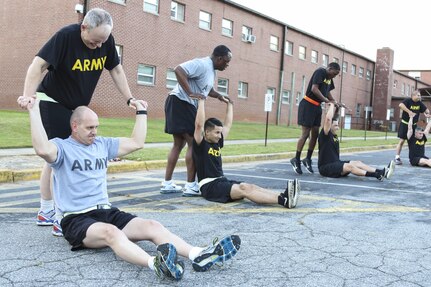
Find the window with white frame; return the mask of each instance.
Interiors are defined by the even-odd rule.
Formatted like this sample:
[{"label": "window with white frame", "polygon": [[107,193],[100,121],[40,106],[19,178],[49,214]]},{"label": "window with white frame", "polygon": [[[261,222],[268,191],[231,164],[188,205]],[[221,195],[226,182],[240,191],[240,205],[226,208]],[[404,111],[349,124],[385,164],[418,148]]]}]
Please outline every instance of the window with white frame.
[{"label": "window with white frame", "polygon": [[322,65],[325,67],[327,67],[329,63],[329,55],[325,54],[322,54]]},{"label": "window with white frame", "polygon": [[185,5],[179,3],[174,1],[172,1],[171,4],[171,19],[174,20],[182,22],[186,21],[185,20]]},{"label": "window with white frame", "polygon": [[343,63],[343,68],[342,66],[343,73],[347,73],[348,68],[348,64],[345,60]]},{"label": "window with white frame", "polygon": [[311,53],[311,62],[314,63],[318,63],[318,52],[314,50],[312,50]]},{"label": "window with white frame", "polygon": [[351,75],[355,76],[356,74],[356,66],[357,65],[353,64],[351,66]]},{"label": "window with white frame", "polygon": [[367,68],[366,75],[366,80],[371,80],[371,70],[368,70]]},{"label": "window with white frame", "polygon": [[355,111],[355,115],[356,117],[360,117],[361,113],[361,105],[362,104],[358,103],[356,105]]},{"label": "window with white frame", "polygon": [[287,41],[286,40],[285,50],[285,54],[288,55],[292,56],[293,54],[293,42]]},{"label": "window with white frame", "polygon": [[218,79],[217,90],[218,92],[223,95],[228,95],[229,85],[229,81],[228,79],[220,78]]},{"label": "window with white frame", "polygon": [[238,87],[238,97],[241,98],[247,98],[248,96],[248,83],[240,81],[239,80]]},{"label": "window with white frame", "polygon": [[211,30],[211,26],[212,16],[211,14],[203,11],[200,11],[199,14],[199,28],[207,30]]},{"label": "window with white frame", "polygon": [[401,95],[403,95],[404,97],[405,93],[405,85],[406,84],[402,83],[401,88]]},{"label": "window with white frame", "polygon": [[166,79],[166,87],[170,89],[172,89],[176,86],[177,82],[177,79],[175,73],[173,69],[169,69],[167,70]]},{"label": "window with white frame", "polygon": [[155,68],[156,67],[143,64],[139,64],[138,66],[138,70],[137,79],[138,84],[147,85],[154,85],[155,83]]},{"label": "window with white frame", "polygon": [[339,58],[335,57],[333,57],[333,61],[331,62],[339,63]]},{"label": "window with white frame", "polygon": [[299,59],[305,60],[306,58],[306,47],[302,46],[300,46],[298,47]]},{"label": "window with white frame", "polygon": [[109,2],[118,3],[116,4],[121,4],[125,5],[126,4],[126,0],[109,0]]},{"label": "window with white frame", "polygon": [[365,68],[361,67],[359,69],[359,75],[358,73],[359,78],[363,78],[364,74],[364,69]]},{"label": "window with white frame", "polygon": [[278,51],[279,49],[279,37],[271,35],[270,38],[270,50],[274,51]]},{"label": "window with white frame", "polygon": [[122,64],[122,60],[123,56],[122,58],[123,50],[123,46],[121,45],[117,45],[116,43],[115,48],[116,48],[119,59],[120,64]]},{"label": "window with white frame", "polygon": [[268,87],[266,93],[266,94],[270,94],[271,96],[272,102],[275,103],[275,97],[276,89],[271,87]]},{"label": "window with white frame", "polygon": [[297,92],[295,100],[295,104],[298,106],[300,101],[302,98],[302,93],[301,92]]},{"label": "window with white frame", "polygon": [[247,41],[249,35],[252,35],[252,28],[246,26],[242,26],[242,39],[243,41]]},{"label": "window with white frame", "polygon": [[291,91],[289,90],[283,90],[282,93],[282,104],[290,104],[290,95]]},{"label": "window with white frame", "polygon": [[143,10],[146,12],[155,13],[153,14],[158,14],[159,4],[159,0],[144,0],[143,6]]},{"label": "window with white frame", "polygon": [[222,19],[222,35],[232,37],[233,35],[233,21],[226,19]]}]

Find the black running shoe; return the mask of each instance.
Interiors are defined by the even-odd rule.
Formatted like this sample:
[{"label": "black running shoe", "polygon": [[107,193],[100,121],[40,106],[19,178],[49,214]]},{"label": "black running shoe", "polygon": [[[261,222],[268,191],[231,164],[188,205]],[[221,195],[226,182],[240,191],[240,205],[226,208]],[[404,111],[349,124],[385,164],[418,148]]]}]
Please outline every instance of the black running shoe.
[{"label": "black running shoe", "polygon": [[377,179],[381,181],[383,181],[385,178],[385,174],[387,173],[386,169],[387,171],[387,168],[382,168],[384,169],[379,172],[377,172]]},{"label": "black running shoe", "polygon": [[296,180],[288,180],[287,182],[287,186],[284,192],[285,193],[280,194],[280,196],[284,199],[283,206],[290,209],[296,207],[297,204],[300,191],[300,185],[298,179],[294,179]]},{"label": "black running shoe", "polygon": [[312,166],[312,160],[307,158],[304,158],[302,161],[302,163],[308,172],[312,174],[314,173]]},{"label": "black running shoe", "polygon": [[303,174],[302,170],[301,169],[301,164],[300,160],[295,159],[297,158],[292,158],[290,161],[290,162],[295,173],[299,174],[299,175]]}]

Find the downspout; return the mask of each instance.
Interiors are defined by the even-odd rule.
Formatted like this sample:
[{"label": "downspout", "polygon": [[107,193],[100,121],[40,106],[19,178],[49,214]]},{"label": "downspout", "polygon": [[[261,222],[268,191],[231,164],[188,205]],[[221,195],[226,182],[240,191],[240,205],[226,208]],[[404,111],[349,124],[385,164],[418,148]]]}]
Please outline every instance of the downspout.
[{"label": "downspout", "polygon": [[283,88],[284,76],[284,61],[285,57],[284,54],[286,42],[286,38],[287,28],[286,26],[283,26],[284,31],[283,34],[281,55],[280,62],[280,68],[279,87],[279,95],[277,105],[276,124],[277,125],[281,124],[280,123],[281,112],[282,102]]}]

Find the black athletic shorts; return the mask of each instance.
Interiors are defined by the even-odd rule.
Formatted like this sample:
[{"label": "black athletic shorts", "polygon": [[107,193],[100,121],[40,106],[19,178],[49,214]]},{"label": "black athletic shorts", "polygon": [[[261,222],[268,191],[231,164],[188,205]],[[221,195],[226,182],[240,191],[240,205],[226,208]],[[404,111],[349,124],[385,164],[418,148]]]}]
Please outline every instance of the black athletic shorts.
[{"label": "black athletic shorts", "polygon": [[304,99],[302,99],[299,104],[298,111],[298,125],[299,125],[307,127],[313,127],[317,126],[318,127],[321,125],[322,109],[320,105],[316,106],[310,103]]},{"label": "black athletic shorts", "polygon": [[344,177],[348,175],[350,173],[342,174],[344,164],[351,162],[349,161],[337,161],[330,163],[326,164],[319,167],[319,172],[322,176],[334,178]]},{"label": "black athletic shorts", "polygon": [[39,105],[40,109],[40,113],[42,120],[43,125],[49,139],[56,138],[56,137],[64,139],[68,138],[71,134],[70,119],[73,111],[69,109],[58,103],[47,101],[41,100]]},{"label": "black athletic shorts", "polygon": [[424,156],[420,157],[416,157],[410,158],[410,164],[413,166],[419,166],[419,163],[420,159],[428,159],[428,157]]},{"label": "black athletic shorts", "polygon": [[197,110],[195,106],[185,101],[181,100],[175,95],[168,95],[168,96],[165,102],[165,133],[172,134],[182,134],[187,133],[192,136],[194,135],[195,121]]},{"label": "black athletic shorts", "polygon": [[205,184],[200,188],[202,196],[206,199],[210,201],[223,203],[234,202],[230,195],[232,186],[235,184],[240,184],[241,182],[230,180],[224,177],[222,177]]},{"label": "black athletic shorts", "polygon": [[[398,138],[407,140],[408,125],[402,122],[400,122],[398,130]],[[413,127],[413,131],[415,128],[415,124]]]},{"label": "black athletic shorts", "polygon": [[80,214],[74,214],[68,215],[61,220],[61,225],[64,237],[68,241],[72,247],[71,250],[74,251],[86,248],[83,245],[83,241],[86,236],[87,231],[90,226],[95,223],[99,222],[108,223],[114,225],[121,230],[136,216],[119,210],[118,208],[113,207],[110,209],[98,209],[90,211],[86,213]]}]

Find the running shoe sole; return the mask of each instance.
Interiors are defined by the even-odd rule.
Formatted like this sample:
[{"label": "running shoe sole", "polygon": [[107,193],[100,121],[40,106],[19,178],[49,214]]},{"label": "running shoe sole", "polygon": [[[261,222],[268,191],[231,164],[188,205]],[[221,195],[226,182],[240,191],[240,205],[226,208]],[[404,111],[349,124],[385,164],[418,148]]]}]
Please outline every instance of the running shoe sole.
[{"label": "running shoe sole", "polygon": [[168,243],[158,245],[157,250],[160,255],[162,260],[173,279],[178,280],[182,278],[184,271],[184,265],[181,261],[177,262],[177,253],[175,248],[172,244]]},{"label": "running shoe sole", "polygon": [[215,264],[222,263],[230,259],[236,255],[240,247],[241,241],[238,235],[232,235],[224,238],[212,247],[212,252],[207,252],[201,255],[194,259],[192,264],[193,268],[196,272],[205,272]]},{"label": "running shoe sole", "polygon": [[388,179],[393,175],[395,167],[395,163],[392,159],[387,168],[387,173],[386,171],[385,177]]}]

